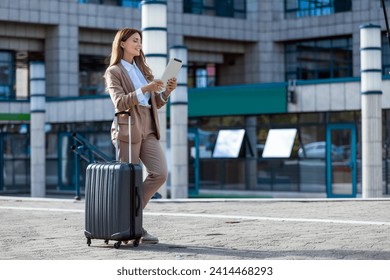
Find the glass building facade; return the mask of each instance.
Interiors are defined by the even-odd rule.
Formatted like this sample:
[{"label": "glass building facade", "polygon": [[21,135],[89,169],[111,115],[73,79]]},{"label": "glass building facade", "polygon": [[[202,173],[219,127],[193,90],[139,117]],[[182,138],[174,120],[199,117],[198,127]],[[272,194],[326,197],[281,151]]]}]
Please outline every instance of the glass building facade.
[{"label": "glass building facade", "polygon": [[140,4],[142,0],[78,0],[80,4],[81,3],[93,4],[106,5],[120,6],[127,7],[135,7],[135,8],[139,7]]},{"label": "glass building facade", "polygon": [[223,17],[240,18],[246,18],[246,0],[183,0],[183,9],[184,13],[197,14],[215,16]]},{"label": "glass building facade", "polygon": [[289,43],[285,44],[285,47],[286,80],[296,79],[301,80],[326,79],[352,77],[353,75],[352,62],[352,37],[339,37],[337,38],[312,40]]},{"label": "glass building facade", "polygon": [[335,14],[335,13],[351,11],[352,7],[352,0],[285,0],[285,10],[286,18],[296,18],[316,16],[321,16]]},{"label": "glass building facade", "polygon": [[[348,0],[298,1],[228,1],[185,0],[181,1],[168,1],[168,47],[185,44],[188,51],[187,77],[188,81],[188,123],[189,187],[191,196],[212,193],[265,197],[278,192],[288,195],[326,196],[330,185],[333,194],[349,194],[342,188],[352,185],[351,176],[356,178],[357,194],[361,194],[361,142],[359,34],[360,17],[351,15],[373,11],[367,15],[372,22],[380,7],[379,1]],[[77,0],[66,8],[58,1],[49,7],[36,7],[27,18],[31,21],[28,26],[18,18],[3,19],[0,13],[0,155],[0,191],[4,193],[30,192],[30,79],[29,66],[32,61],[41,61],[46,66],[46,118],[45,122],[46,184],[48,193],[73,193],[77,182],[83,190],[87,162],[77,157],[71,148],[77,144],[73,136],[76,132],[109,158],[114,158],[114,149],[109,134],[112,120],[111,100],[105,91],[103,76],[108,63],[112,40],[117,29],[127,25],[141,29],[140,1],[110,0]],[[262,156],[271,129],[296,129],[290,157],[272,158]],[[218,158],[213,156],[220,130],[247,130],[236,158]],[[390,105],[384,97],[382,114],[383,126],[383,194],[390,194],[389,172]],[[386,95],[389,82],[390,53],[387,39],[383,33],[382,40],[383,90]],[[356,168],[355,176],[346,164],[353,158]],[[170,114],[168,106],[167,120],[169,129]],[[171,147],[167,146],[168,163]],[[34,17],[36,10],[40,10],[38,18]]]}]

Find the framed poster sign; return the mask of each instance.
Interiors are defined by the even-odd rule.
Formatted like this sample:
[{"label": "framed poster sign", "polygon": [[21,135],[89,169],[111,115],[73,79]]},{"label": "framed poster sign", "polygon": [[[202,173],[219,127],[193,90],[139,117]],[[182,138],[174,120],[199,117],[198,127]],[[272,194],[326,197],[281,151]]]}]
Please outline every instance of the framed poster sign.
[{"label": "framed poster sign", "polygon": [[245,132],[245,129],[239,129],[235,130],[220,130],[218,134],[213,154],[213,158],[238,158],[239,154],[243,141]]},{"label": "framed poster sign", "polygon": [[264,149],[262,156],[264,158],[289,158],[291,155],[292,148],[296,137],[297,129],[270,129],[267,137]]}]

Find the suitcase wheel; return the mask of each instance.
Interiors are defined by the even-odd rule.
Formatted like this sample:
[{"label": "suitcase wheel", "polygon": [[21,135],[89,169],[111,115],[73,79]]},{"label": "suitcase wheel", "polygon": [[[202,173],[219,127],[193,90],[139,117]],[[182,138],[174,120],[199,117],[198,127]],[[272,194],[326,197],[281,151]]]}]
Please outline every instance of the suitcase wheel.
[{"label": "suitcase wheel", "polygon": [[91,242],[91,238],[87,238],[87,245],[90,246]]},{"label": "suitcase wheel", "polygon": [[114,247],[115,249],[119,249],[121,244],[121,241],[117,241],[119,242],[114,243]]},{"label": "suitcase wheel", "polygon": [[140,239],[139,238],[135,240],[134,239],[133,246],[134,247],[138,247],[139,245]]}]

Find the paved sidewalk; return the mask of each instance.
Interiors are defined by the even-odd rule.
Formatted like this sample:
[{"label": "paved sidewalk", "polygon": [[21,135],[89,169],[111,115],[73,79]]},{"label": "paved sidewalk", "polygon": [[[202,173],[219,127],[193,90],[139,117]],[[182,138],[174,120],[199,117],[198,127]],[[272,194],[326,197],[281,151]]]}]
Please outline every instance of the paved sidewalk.
[{"label": "paved sidewalk", "polygon": [[62,199],[37,199],[13,197],[0,197],[0,218],[1,224],[0,247],[0,259],[32,260],[34,259],[103,260],[150,259],[180,260],[219,259],[331,259],[366,260],[377,259],[390,260],[390,200],[250,200],[187,200],[183,201],[161,200],[151,201],[144,213],[144,225],[147,230],[159,237],[160,243],[156,245],[141,245],[135,249],[129,245],[123,245],[118,249],[114,249],[112,241],[108,246],[101,240],[92,240],[92,244],[88,248],[84,234],[84,201],[77,201]]}]

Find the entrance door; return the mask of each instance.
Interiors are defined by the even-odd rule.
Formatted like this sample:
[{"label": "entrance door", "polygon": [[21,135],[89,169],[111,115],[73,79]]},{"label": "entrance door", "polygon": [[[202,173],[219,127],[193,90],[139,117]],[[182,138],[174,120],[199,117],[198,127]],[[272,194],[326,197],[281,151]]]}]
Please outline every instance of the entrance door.
[{"label": "entrance door", "polygon": [[357,192],[356,177],[356,129],[355,124],[330,124],[327,126],[326,141],[327,183],[327,194],[328,198],[355,197]]}]

